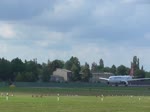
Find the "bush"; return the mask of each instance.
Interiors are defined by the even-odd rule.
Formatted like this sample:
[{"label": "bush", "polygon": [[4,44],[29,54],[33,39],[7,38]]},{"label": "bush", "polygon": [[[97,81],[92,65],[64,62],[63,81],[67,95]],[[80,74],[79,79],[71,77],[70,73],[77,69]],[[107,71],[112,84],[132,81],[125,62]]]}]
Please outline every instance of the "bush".
[{"label": "bush", "polygon": [[13,88],[17,87],[13,84],[12,84],[8,87]]}]

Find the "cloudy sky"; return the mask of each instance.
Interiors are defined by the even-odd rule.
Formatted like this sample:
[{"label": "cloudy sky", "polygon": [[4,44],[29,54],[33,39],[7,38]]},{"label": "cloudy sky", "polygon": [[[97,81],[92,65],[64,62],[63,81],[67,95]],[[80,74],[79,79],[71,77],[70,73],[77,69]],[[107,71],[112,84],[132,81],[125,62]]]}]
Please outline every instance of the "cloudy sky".
[{"label": "cloudy sky", "polygon": [[21,58],[22,60],[26,59],[29,60],[37,57],[38,63],[47,62],[48,58],[49,60],[60,59],[65,61],[70,59],[71,56],[75,56],[79,58],[82,65],[86,62],[90,64],[94,62],[98,63],[100,58],[104,59],[105,66],[112,66],[113,63],[117,66],[122,64],[130,67],[130,63],[135,55],[140,58],[140,64],[143,65],[146,70],[150,71],[150,0],[0,0],[0,56],[10,60],[17,57]]}]

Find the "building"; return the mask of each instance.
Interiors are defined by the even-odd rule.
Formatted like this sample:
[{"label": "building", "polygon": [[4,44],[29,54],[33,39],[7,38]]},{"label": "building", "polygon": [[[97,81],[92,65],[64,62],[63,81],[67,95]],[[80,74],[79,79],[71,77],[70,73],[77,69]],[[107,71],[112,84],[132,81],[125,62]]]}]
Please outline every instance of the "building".
[{"label": "building", "polygon": [[99,77],[108,78],[113,75],[115,75],[113,73],[103,72],[96,72],[92,73],[92,75],[91,82],[100,82],[100,81]]},{"label": "building", "polygon": [[51,81],[56,82],[67,82],[71,81],[72,72],[68,70],[64,69],[57,68],[55,72],[54,70],[52,77],[51,75]]}]

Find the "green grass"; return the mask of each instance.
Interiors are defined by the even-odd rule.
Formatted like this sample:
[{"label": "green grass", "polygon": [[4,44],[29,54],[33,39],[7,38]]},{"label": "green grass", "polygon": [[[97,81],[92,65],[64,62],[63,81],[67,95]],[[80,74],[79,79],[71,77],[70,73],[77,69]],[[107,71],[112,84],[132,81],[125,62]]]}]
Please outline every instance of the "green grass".
[{"label": "green grass", "polygon": [[[17,88],[2,87],[4,88],[0,88],[0,93],[6,94],[8,91],[9,95],[14,94],[14,96],[9,96],[9,100],[7,102],[6,97],[7,96],[0,96],[0,112],[149,112],[150,110],[150,88],[148,87],[109,87],[79,88],[23,88],[15,87]],[[60,101],[57,101],[57,93],[61,94],[60,95]],[[102,102],[102,95],[104,95],[104,99]],[[43,97],[38,97],[41,95],[43,95]],[[32,96],[33,94],[34,96],[33,98]]]},{"label": "green grass", "polygon": [[[91,96],[60,96],[60,101],[57,101],[57,96],[45,96],[41,98],[39,97],[31,97],[31,95],[27,94],[29,95],[22,95],[10,96],[8,101],[7,102],[5,96],[1,96],[0,99],[0,112],[149,112],[150,110],[150,97],[148,96],[132,96],[134,97],[128,96],[104,96],[104,100],[102,101],[101,102],[101,97]],[[140,101],[139,99],[140,97]]]}]

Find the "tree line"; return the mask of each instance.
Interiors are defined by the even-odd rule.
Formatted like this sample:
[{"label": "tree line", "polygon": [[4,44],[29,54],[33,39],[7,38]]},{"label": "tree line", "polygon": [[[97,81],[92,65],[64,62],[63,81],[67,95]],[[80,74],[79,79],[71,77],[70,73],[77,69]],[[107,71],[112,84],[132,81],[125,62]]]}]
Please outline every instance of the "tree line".
[{"label": "tree line", "polygon": [[[125,75],[129,74],[131,70],[130,68],[123,65],[121,65],[117,67],[114,65],[113,65],[110,67],[104,66],[104,62],[103,59],[100,59],[98,64],[95,62],[92,63],[91,68],[90,66],[87,62],[83,65],[81,65],[79,60],[77,57],[73,57],[73,55],[70,59],[65,62],[66,61],[56,59],[52,61],[48,60],[47,63],[41,63],[43,64],[38,63],[36,59],[31,60],[27,61],[28,60],[22,61],[21,59],[17,58],[13,59],[10,61],[4,58],[0,58],[0,81],[5,81],[12,82],[16,81],[21,82],[35,82],[40,81],[45,82],[49,82],[50,78],[50,77],[57,68],[61,68],[66,69],[72,71],[72,81],[79,81],[88,82],[91,77],[92,77],[92,73],[99,72],[108,72],[112,73],[116,75]],[[143,68],[143,65],[140,69],[139,58],[136,57],[138,56],[134,56],[131,65],[133,67],[134,71],[134,76],[139,77],[150,77],[150,72],[145,71]]]}]

